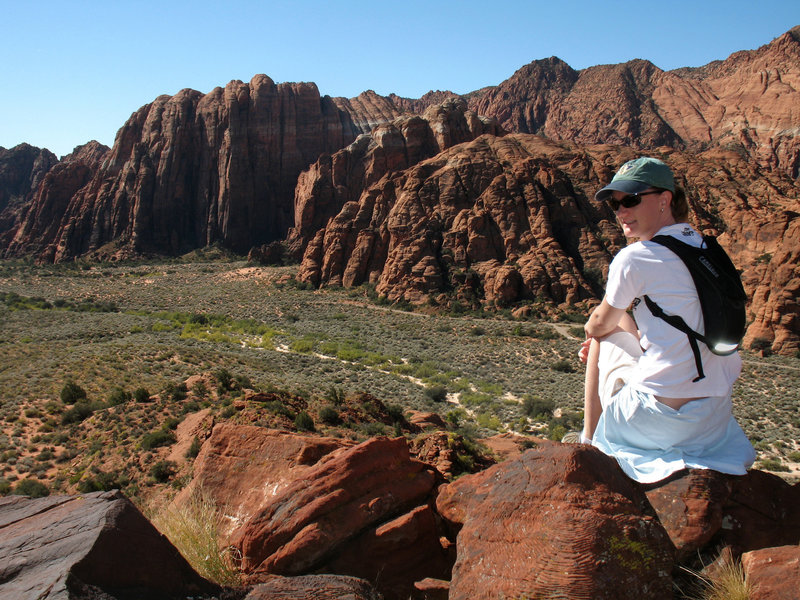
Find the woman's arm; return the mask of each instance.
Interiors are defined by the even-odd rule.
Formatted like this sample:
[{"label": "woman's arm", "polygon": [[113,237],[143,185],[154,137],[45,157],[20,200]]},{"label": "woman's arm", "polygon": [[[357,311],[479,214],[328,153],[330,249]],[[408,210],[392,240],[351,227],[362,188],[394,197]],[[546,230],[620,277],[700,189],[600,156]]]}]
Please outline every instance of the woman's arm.
[{"label": "woman's arm", "polygon": [[600,305],[597,306],[591,314],[584,327],[587,338],[601,338],[609,334],[616,328],[626,311],[625,309],[616,308],[610,305],[604,297]]}]

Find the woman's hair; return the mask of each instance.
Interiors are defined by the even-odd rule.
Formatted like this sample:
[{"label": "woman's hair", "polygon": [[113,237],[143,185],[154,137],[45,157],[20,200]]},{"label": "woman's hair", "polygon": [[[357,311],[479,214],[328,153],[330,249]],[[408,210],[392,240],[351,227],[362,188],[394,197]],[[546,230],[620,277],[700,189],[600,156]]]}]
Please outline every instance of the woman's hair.
[{"label": "woman's hair", "polygon": [[676,222],[677,223],[681,223],[688,222],[689,210],[688,200],[687,199],[684,190],[680,187],[676,185],[675,191],[672,195],[672,198],[670,206],[672,215]]}]

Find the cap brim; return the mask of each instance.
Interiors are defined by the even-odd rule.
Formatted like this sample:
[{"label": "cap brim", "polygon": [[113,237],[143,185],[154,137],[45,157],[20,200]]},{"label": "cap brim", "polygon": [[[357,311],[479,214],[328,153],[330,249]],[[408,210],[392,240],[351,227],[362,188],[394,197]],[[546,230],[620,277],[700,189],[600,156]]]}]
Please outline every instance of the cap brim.
[{"label": "cap brim", "polygon": [[611,195],[613,191],[618,191],[627,194],[636,194],[647,190],[653,187],[652,185],[634,180],[623,180],[619,181],[613,181],[596,193],[594,198],[598,201],[603,201],[608,199]]}]

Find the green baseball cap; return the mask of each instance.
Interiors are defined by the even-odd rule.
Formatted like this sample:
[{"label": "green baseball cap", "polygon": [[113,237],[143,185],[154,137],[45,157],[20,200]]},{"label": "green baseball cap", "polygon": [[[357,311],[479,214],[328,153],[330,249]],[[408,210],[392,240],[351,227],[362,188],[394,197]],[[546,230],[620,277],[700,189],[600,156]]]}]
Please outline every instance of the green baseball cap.
[{"label": "green baseball cap", "polygon": [[619,191],[628,194],[637,194],[652,188],[665,189],[674,193],[675,187],[673,174],[669,167],[661,160],[648,157],[642,157],[626,162],[617,172],[610,183],[595,194],[595,200],[602,201],[607,199],[613,191]]}]

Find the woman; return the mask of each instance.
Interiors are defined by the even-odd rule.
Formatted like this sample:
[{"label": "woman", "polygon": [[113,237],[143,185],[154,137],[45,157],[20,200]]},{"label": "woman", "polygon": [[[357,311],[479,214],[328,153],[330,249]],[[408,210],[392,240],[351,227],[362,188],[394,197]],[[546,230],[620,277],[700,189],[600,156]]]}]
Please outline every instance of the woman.
[{"label": "woman", "polygon": [[[580,439],[615,457],[626,474],[642,483],[656,482],[684,468],[706,468],[741,476],[752,464],[756,453],[732,415],[731,389],[742,368],[738,353],[718,357],[701,344],[701,357],[706,377],[696,382],[696,365],[687,335],[652,314],[641,298],[647,294],[669,314],[679,314],[693,330],[702,331],[702,315],[693,280],[683,262],[667,248],[650,240],[656,235],[671,235],[693,246],[701,246],[702,236],[688,224],[688,204],[682,190],[676,187],[671,169],[661,160],[645,157],[625,163],[607,186],[594,197],[611,205],[626,237],[639,240],[623,249],[611,262],[605,296],[585,325],[586,338],[578,355],[587,365],[585,392],[585,425]],[[625,312],[632,307],[633,319]]]}]

